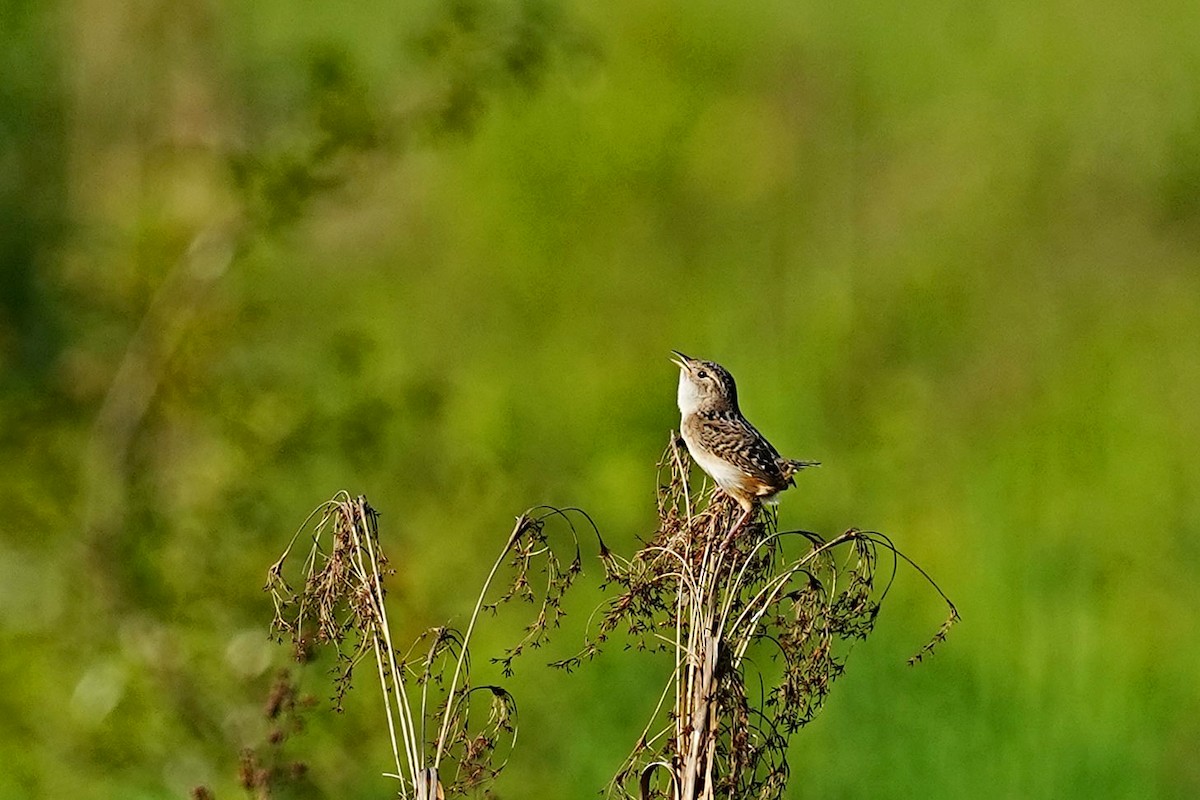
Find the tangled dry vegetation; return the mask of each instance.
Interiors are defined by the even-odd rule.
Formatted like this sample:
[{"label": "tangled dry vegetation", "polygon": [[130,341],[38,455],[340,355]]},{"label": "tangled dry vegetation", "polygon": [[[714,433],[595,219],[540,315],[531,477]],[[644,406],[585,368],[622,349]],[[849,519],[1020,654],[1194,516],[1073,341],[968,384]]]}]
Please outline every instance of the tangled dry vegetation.
[{"label": "tangled dry vegetation", "polygon": [[[314,511],[270,570],[266,587],[275,602],[273,629],[281,640],[289,638],[298,661],[308,661],[315,648],[331,648],[336,654],[334,703],[339,706],[359,665],[366,660],[378,677],[394,759],[399,798],[406,800],[433,800],[464,795],[491,781],[505,765],[518,731],[515,701],[503,687],[471,683],[469,643],[481,615],[517,598],[532,603],[537,612],[522,638],[501,660],[506,674],[511,674],[512,660],[527,649],[540,646],[561,617],[560,600],[582,568],[575,522],[588,519],[580,511],[537,508],[519,517],[483,585],[464,632],[445,625],[428,629],[402,652],[393,645],[382,578],[392,570],[379,542],[378,516],[364,498],[341,493]],[[311,543],[300,570],[298,590],[284,576],[294,546],[306,532]],[[564,561],[550,544],[546,522],[561,520],[571,543],[571,556]],[[504,565],[512,570],[511,580],[496,600],[486,599]]]},{"label": "tangled dry vegetation", "polygon": [[[910,662],[929,655],[959,617],[956,608],[930,578],[883,534],[852,529],[829,539],[805,530],[780,531],[770,509],[737,529],[738,505],[713,488],[692,492],[688,457],[674,433],[659,465],[658,532],[630,559],[608,551],[590,518],[578,509],[535,508],[518,517],[479,594],[464,632],[444,625],[427,630],[403,652],[393,645],[382,578],[391,571],[379,541],[377,515],[364,498],[341,493],[314,511],[270,570],[267,585],[275,604],[274,632],[291,640],[297,659],[305,662],[317,647],[336,652],[334,704],[340,705],[357,667],[366,660],[379,680],[401,799],[430,800],[466,795],[490,782],[504,766],[517,737],[515,702],[502,686],[472,684],[469,645],[479,617],[517,598],[537,609],[519,642],[494,661],[510,676],[514,659],[528,649],[540,647],[563,617],[562,599],[582,569],[578,524],[596,536],[608,586],[618,590],[603,603],[594,632],[580,654],[552,665],[571,670],[597,655],[610,640],[673,660],[671,675],[635,747],[607,787],[606,797],[636,800],[772,800],[782,797],[789,776],[786,755],[790,736],[814,718],[844,667],[851,643],[869,635],[901,561],[915,569],[947,603],[949,618]],[[284,576],[294,546],[306,533],[311,543],[299,572],[300,589],[294,589]],[[551,546],[547,522],[562,521],[571,554],[565,559]],[[512,576],[494,600],[487,600],[500,572],[507,566]]]},{"label": "tangled dry vegetation", "polygon": [[[828,540],[809,531],[779,531],[770,512],[729,536],[740,510],[730,499],[711,489],[697,497],[690,491],[688,457],[674,435],[660,463],[659,531],[628,561],[605,552],[608,581],[621,589],[608,603],[593,639],[577,657],[558,663],[569,670],[596,654],[609,638],[624,637],[637,649],[663,654],[674,661],[673,672],[638,742],[608,787],[607,797],[675,800],[781,798],[788,779],[786,754],[789,737],[814,717],[845,665],[848,643],[869,635],[901,560],[929,578],[882,534],[851,529]],[[959,615],[950,600],[930,581],[949,608],[949,618],[933,638],[911,661],[918,661],[942,640]],[[880,550],[891,555],[880,582]]]}]

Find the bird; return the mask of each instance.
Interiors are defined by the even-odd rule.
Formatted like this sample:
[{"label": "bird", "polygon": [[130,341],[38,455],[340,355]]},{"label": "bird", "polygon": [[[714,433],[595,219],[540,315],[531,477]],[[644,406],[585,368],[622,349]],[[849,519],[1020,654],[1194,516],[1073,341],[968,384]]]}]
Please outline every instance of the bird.
[{"label": "bird", "polygon": [[816,466],[820,463],[783,458],[770,443],[743,415],[739,406],[735,380],[729,371],[715,362],[691,357],[672,349],[672,361],[680,368],[677,401],[681,417],[680,431],[690,456],[714,482],[742,508],[743,514],[730,531],[729,537],[748,520],[760,502],[775,503],[780,492],[795,484],[794,475],[805,467]]}]

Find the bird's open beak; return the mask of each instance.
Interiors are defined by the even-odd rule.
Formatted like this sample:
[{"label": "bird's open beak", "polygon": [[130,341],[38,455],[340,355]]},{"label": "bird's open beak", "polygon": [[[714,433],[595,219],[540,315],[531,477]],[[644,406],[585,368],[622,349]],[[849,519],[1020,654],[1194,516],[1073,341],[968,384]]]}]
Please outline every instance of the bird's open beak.
[{"label": "bird's open beak", "polygon": [[688,369],[688,364],[692,359],[677,350],[673,350],[671,351],[674,356],[670,361],[683,369]]}]

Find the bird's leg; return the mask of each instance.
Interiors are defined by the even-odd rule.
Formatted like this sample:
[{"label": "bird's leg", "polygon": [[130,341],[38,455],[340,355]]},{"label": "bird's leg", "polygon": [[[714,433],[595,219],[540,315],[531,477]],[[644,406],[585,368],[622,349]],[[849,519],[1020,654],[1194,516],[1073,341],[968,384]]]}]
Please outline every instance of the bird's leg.
[{"label": "bird's leg", "polygon": [[745,508],[742,514],[728,532],[721,546],[722,550],[726,548],[734,536],[749,519],[754,511],[754,505],[752,504]]}]

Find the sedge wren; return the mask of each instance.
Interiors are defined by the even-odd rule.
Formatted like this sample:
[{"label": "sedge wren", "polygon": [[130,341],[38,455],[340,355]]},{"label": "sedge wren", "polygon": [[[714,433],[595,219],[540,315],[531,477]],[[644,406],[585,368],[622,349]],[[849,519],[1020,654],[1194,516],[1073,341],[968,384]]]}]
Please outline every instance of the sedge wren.
[{"label": "sedge wren", "polygon": [[778,493],[793,485],[795,473],[807,466],[816,466],[819,462],[799,461],[783,458],[759,431],[745,419],[739,408],[735,380],[727,370],[715,362],[691,358],[678,351],[672,351],[675,357],[672,361],[681,368],[677,399],[681,417],[681,433],[691,457],[718,486],[741,506],[743,514],[729,534],[746,522],[759,501],[773,503]]}]

